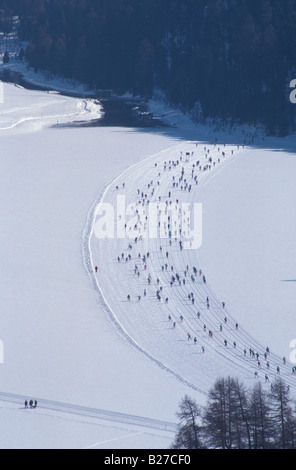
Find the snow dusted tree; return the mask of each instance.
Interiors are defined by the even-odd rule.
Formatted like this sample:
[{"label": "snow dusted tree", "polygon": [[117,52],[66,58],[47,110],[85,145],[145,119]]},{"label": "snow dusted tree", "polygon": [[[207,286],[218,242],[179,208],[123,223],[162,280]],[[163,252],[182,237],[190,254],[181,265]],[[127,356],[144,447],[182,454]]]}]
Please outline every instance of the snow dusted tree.
[{"label": "snow dusted tree", "polygon": [[199,449],[204,448],[201,438],[202,426],[201,428],[200,419],[201,413],[199,408],[196,402],[187,395],[182,399],[182,400],[179,406],[179,412],[176,414],[180,421],[179,428],[173,444],[171,448],[178,449]]}]

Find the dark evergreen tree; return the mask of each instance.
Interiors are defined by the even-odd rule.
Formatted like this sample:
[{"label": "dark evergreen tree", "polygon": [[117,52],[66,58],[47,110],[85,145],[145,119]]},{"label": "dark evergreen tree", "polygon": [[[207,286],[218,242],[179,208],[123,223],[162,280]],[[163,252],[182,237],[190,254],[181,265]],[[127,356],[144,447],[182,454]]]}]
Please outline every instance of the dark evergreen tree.
[{"label": "dark evergreen tree", "polygon": [[3,64],[8,64],[10,61],[10,55],[8,51],[7,50],[4,54],[3,59]]},{"label": "dark evergreen tree", "polygon": [[274,445],[276,448],[285,449],[293,448],[295,441],[295,416],[293,416],[289,391],[283,380],[278,379],[272,384],[272,388],[269,397],[270,398],[271,414],[273,426],[273,434]]},{"label": "dark evergreen tree", "polygon": [[250,426],[251,440],[253,449],[267,449],[271,448],[272,444],[271,438],[272,430],[272,423],[271,419],[269,401],[267,393],[263,391],[261,383],[260,382],[254,386],[250,399],[249,408]]},{"label": "dark evergreen tree", "polygon": [[22,62],[25,56],[25,52],[23,48],[22,47],[19,53],[19,60]]},{"label": "dark evergreen tree", "polygon": [[179,406],[179,411],[177,415],[180,421],[179,428],[174,442],[171,448],[180,449],[200,449],[204,447],[202,441],[201,437],[200,410],[196,402],[186,395],[181,402]]},{"label": "dark evergreen tree", "polygon": [[232,381],[230,378],[226,379],[218,379],[209,393],[209,401],[204,414],[204,426],[207,444],[210,448],[231,449],[233,444],[233,424],[231,420],[232,409],[231,400],[231,385]]},{"label": "dark evergreen tree", "polygon": [[271,386],[271,392],[264,390],[260,382],[256,383],[252,390],[248,390],[245,386],[236,379],[229,377],[226,379],[222,378],[217,380],[208,394],[208,401],[205,407],[200,408],[194,400],[186,395],[180,404],[180,409],[177,415],[180,420],[179,427],[172,448],[183,449],[209,448],[214,449],[296,449],[296,412],[295,405],[290,398],[289,389],[283,381],[278,379]]}]

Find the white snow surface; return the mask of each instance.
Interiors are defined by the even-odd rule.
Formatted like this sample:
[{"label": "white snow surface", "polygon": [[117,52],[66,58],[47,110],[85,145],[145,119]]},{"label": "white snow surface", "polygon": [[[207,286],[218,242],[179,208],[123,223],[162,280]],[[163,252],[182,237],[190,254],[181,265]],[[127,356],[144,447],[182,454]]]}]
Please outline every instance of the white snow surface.
[{"label": "white snow surface", "polygon": [[0,132],[2,134],[15,128],[19,131],[25,132],[42,129],[45,126],[70,122],[81,121],[88,121],[94,119],[99,119],[102,115],[102,107],[97,101],[89,99],[70,99],[55,92],[51,92],[31,91],[30,93],[22,87],[18,85],[5,85],[3,92],[3,99],[4,103],[1,103],[0,116]]},{"label": "white snow surface", "polygon": [[[235,375],[252,386],[255,370],[265,387],[266,364],[262,356],[267,345],[271,348],[269,379],[276,377],[276,365],[281,366],[281,373],[295,394],[296,377],[291,375],[290,342],[296,337],[295,326],[295,234],[295,138],[267,139],[257,147],[236,148],[234,135],[216,134],[220,142],[225,141],[227,146],[209,144],[209,129],[188,126],[168,129],[86,128],[57,128],[52,124],[97,118],[102,109],[90,101],[70,98],[54,93],[32,92],[10,85],[4,85],[4,103],[0,105],[1,150],[0,169],[0,214],[2,222],[0,253],[0,286],[1,338],[4,348],[4,363],[0,364],[1,384],[1,448],[168,448],[174,437],[178,404],[186,393],[203,405],[206,401],[206,393],[218,376]],[[98,240],[93,230],[97,212],[103,200],[115,205],[118,194],[125,195],[129,204],[138,201],[137,189],[147,191],[152,179],[156,197],[168,201],[168,191],[182,202],[203,203],[203,243],[201,249],[180,251],[177,240],[170,248],[167,240],[145,240],[136,245],[133,240],[112,239]],[[197,172],[199,183],[190,193],[172,188],[172,176],[179,177],[181,167],[163,170],[163,162],[180,159],[180,152],[195,152],[188,162],[183,162],[186,176],[190,181],[192,164],[198,159],[206,165],[204,146],[208,149],[216,164],[211,170]],[[169,265],[182,274],[188,264],[189,270],[185,286],[169,285],[171,272],[161,270],[167,249],[169,253]],[[205,285],[198,274],[194,283],[190,278],[193,266],[202,270],[208,280]],[[23,404],[25,398],[38,399],[38,409],[25,410]],[[155,296],[157,275],[163,288],[162,300],[158,302]],[[260,354],[262,369],[257,368],[257,360],[248,356],[250,347]],[[146,271],[137,254],[151,252]],[[123,252],[132,256],[132,261],[118,263],[117,258]],[[197,345],[187,338],[187,332],[197,337]],[[140,265],[140,279],[134,273],[134,264]],[[188,292],[194,292],[194,307],[187,297]],[[176,322],[176,329],[168,319],[169,313]],[[148,271],[153,279],[150,287],[147,282]],[[213,338],[209,338],[208,329],[213,330]],[[289,363],[282,365],[283,355]],[[222,323],[226,314],[229,323]],[[210,308],[205,305],[209,296]]]}]

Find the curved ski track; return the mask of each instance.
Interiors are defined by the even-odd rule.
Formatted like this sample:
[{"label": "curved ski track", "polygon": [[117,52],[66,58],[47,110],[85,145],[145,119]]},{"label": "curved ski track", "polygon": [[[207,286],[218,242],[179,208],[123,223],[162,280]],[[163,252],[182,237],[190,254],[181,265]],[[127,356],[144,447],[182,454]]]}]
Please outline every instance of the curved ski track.
[{"label": "curved ski track", "polygon": [[[264,383],[266,373],[270,379],[278,376],[275,367],[280,366],[281,376],[292,389],[296,390],[295,376],[291,374],[292,364],[282,365],[283,359],[271,352],[267,357],[271,368],[267,370],[263,355],[267,349],[240,325],[237,330],[235,318],[216,296],[209,282],[203,283],[199,274],[191,281],[193,267],[201,270],[197,250],[179,250],[179,240],[169,247],[169,239],[143,240],[136,243],[132,239],[95,240],[94,228],[101,203],[107,202],[116,207],[117,195],[126,195],[127,205],[142,201],[138,191],[146,193],[150,202],[174,201],[178,198],[180,202],[192,204],[198,201],[198,195],[213,177],[224,168],[250,149],[237,146],[184,142],[145,159],[128,168],[101,191],[89,212],[83,236],[83,261],[94,288],[98,294],[100,303],[120,334],[131,344],[157,365],[193,389],[205,395],[215,379],[221,374],[235,375],[250,382],[254,382],[254,371],[258,371],[259,379]],[[183,278],[184,267],[189,266],[185,285],[170,285],[172,270],[162,270],[166,262]],[[181,184],[173,188],[172,177],[177,181],[183,166],[185,179],[193,186],[190,193],[180,188]],[[138,251],[142,254],[149,252],[151,257],[146,261],[147,271],[143,269],[143,264],[137,255]],[[196,187],[191,172],[198,159],[203,170],[193,169],[199,181]],[[157,277],[163,290],[160,303],[156,300],[154,292],[158,289]],[[116,258],[122,254],[131,256],[131,261],[118,263]],[[257,365],[257,359],[249,354],[249,348],[260,355],[261,367]],[[187,332],[197,339],[197,346],[187,339]],[[194,306],[187,298],[189,292],[193,292],[195,301]],[[134,265],[140,265],[140,277],[135,276]],[[174,329],[168,321],[169,314],[178,327]],[[147,285],[148,272],[152,278],[152,286]],[[210,169],[204,170],[205,165],[209,165],[210,156],[212,160]],[[96,265],[101,266],[97,275],[93,269]],[[210,307],[206,307],[206,297],[210,298]],[[127,302],[127,294],[131,294],[132,302]],[[146,287],[148,296],[143,298],[143,291]],[[205,347],[205,354],[200,353],[200,346]],[[167,305],[164,300],[166,296],[170,299]],[[181,313],[184,317],[183,321],[178,320]],[[137,296],[141,294],[141,301],[137,302]],[[209,338],[209,331],[213,331],[213,337]],[[229,342],[226,348],[224,344],[225,339]],[[199,310],[202,318],[196,317]],[[154,195],[149,196],[153,187]],[[223,331],[218,327],[223,323]],[[171,200],[167,195],[171,191]],[[127,247],[132,243],[132,250]],[[169,252],[168,260],[165,252]],[[223,322],[226,315],[227,323]],[[140,219],[140,226],[144,219]]]}]

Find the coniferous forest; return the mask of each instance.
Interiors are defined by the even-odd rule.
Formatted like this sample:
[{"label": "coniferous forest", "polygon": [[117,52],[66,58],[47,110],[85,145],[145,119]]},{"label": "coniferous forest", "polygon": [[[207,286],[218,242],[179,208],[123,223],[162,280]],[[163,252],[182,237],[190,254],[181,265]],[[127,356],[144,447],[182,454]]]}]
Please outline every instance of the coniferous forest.
[{"label": "coniferous forest", "polygon": [[1,0],[0,7],[5,13],[21,15],[21,38],[28,42],[26,56],[29,64],[37,70],[48,70],[56,74],[78,79],[97,89],[111,89],[117,92],[131,92],[149,98],[156,88],[162,91],[169,103],[187,111],[193,111],[196,117],[216,117],[223,120],[230,119],[244,123],[262,123],[270,134],[284,135],[295,130],[295,106],[289,100],[291,79],[296,78],[296,0],[70,0]]},{"label": "coniferous forest", "polygon": [[290,397],[289,389],[280,378],[270,383],[269,392],[258,380],[251,389],[250,389],[233,377],[217,379],[214,385],[208,393],[207,405],[203,407],[198,406],[195,400],[187,395],[181,401],[177,415],[179,419],[179,425],[172,448],[181,449],[296,449],[296,414],[295,403]]}]

